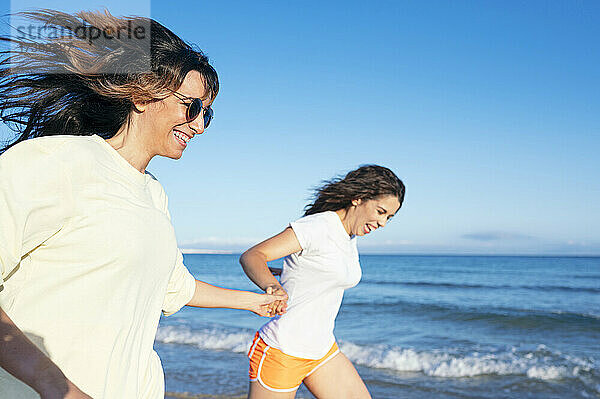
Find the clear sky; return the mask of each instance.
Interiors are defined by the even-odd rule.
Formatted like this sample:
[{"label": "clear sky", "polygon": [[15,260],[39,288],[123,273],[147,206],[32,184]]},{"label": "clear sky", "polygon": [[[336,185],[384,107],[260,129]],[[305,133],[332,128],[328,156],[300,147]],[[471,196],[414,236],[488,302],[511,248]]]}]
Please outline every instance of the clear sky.
[{"label": "clear sky", "polygon": [[374,1],[177,1],[130,2],[14,1],[12,11],[29,6],[72,10],[105,6],[115,14],[150,15],[207,53],[220,76],[221,90],[213,106],[216,115],[208,131],[192,140],[181,160],[154,159],[148,168],[166,188],[179,244],[188,248],[241,250],[281,230],[292,220],[298,218],[315,184],[366,163],[377,163],[393,169],[408,186],[404,207],[386,228],[358,241],[362,252],[411,253],[566,254],[600,254],[600,9],[599,1],[421,2]]}]

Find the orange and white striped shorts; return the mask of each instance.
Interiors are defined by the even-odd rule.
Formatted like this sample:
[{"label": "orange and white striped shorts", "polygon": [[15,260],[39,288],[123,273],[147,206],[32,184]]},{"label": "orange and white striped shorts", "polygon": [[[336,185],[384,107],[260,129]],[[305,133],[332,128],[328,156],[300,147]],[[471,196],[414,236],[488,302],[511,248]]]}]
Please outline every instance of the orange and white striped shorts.
[{"label": "orange and white striped shorts", "polygon": [[304,379],[340,352],[337,343],[334,343],[326,355],[319,359],[308,359],[300,358],[288,355],[277,349],[269,346],[261,339],[257,331],[249,351],[248,356],[250,361],[249,374],[250,381],[258,381],[264,388],[276,392],[289,392],[297,390]]}]

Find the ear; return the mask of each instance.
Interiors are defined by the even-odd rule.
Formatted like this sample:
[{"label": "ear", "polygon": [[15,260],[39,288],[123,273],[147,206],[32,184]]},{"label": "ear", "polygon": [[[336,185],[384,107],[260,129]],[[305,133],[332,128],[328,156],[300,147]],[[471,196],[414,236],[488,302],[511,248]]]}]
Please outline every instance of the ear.
[{"label": "ear", "polygon": [[146,111],[150,104],[151,103],[139,103],[133,102],[134,110],[137,113],[142,113]]},{"label": "ear", "polygon": [[352,206],[357,206],[361,204],[362,200],[360,198],[352,200]]}]

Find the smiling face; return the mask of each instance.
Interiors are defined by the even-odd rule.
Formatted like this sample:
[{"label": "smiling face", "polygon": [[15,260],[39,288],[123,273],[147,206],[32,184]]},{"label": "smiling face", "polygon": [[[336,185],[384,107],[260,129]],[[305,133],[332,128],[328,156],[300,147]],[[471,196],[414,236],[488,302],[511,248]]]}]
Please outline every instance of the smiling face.
[{"label": "smiling face", "polygon": [[[204,110],[211,105],[214,99],[207,96],[202,75],[197,71],[190,71],[186,76],[177,92],[181,98],[185,97],[190,99],[181,99],[174,95],[148,105],[144,111],[146,123],[147,137],[146,147],[151,156],[159,155],[175,159],[179,159],[191,139],[197,134],[202,134],[204,130],[203,115]],[[186,121],[187,104],[191,102],[191,98],[201,98],[204,109],[196,119],[190,122]]]},{"label": "smiling face", "polygon": [[392,195],[385,195],[369,200],[363,201],[359,199],[352,202],[353,205],[347,210],[341,221],[350,235],[363,236],[368,234],[376,229],[384,227],[391,217],[399,210],[400,204],[397,197]]}]

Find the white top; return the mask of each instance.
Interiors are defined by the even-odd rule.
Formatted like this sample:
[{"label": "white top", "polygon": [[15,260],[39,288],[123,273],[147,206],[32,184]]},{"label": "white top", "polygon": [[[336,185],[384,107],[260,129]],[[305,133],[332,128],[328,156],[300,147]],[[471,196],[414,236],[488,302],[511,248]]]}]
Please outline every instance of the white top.
[{"label": "white top", "polygon": [[261,338],[269,345],[289,355],[307,359],[319,359],[327,353],[335,341],[333,333],[335,319],[339,310],[345,289],[355,286],[360,281],[361,272],[355,238],[349,236],[336,213],[328,211],[304,217],[290,224],[301,246],[301,251],[287,256],[284,260],[281,282],[289,297],[287,311],[284,315],[276,317],[261,327],[259,331]]},{"label": "white top", "polygon": [[[55,136],[32,139],[18,144],[0,156],[0,305],[23,332],[60,367],[69,379],[94,398],[164,398],[164,379],[159,358],[152,349],[161,311],[171,315],[190,301],[195,289],[194,279],[183,264],[167,209],[167,198],[160,184],[150,175],[140,173],[100,137]],[[0,368],[0,398],[40,398],[35,392]]]}]

